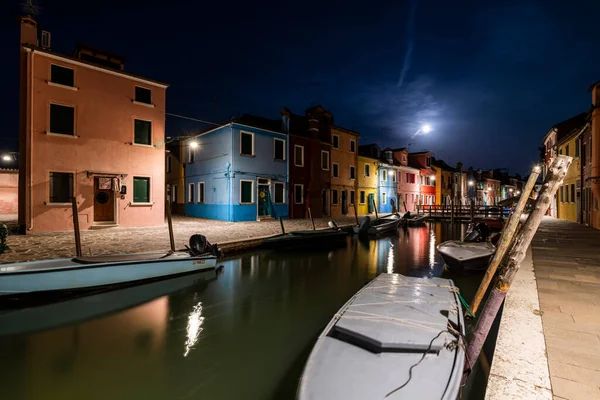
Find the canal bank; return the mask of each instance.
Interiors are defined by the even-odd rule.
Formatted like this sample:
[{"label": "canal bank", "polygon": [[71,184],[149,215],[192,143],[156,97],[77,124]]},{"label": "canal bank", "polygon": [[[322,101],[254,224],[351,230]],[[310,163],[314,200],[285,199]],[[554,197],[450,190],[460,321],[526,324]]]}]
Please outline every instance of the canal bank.
[{"label": "canal bank", "polygon": [[491,399],[585,399],[600,398],[600,231],[579,224],[550,217],[544,217],[518,274],[517,280],[506,297],[486,398]]}]

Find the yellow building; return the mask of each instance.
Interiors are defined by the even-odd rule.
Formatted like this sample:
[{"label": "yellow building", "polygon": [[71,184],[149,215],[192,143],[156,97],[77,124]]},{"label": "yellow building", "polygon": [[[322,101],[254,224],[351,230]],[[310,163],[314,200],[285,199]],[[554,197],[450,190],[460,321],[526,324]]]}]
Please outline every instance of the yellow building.
[{"label": "yellow building", "polygon": [[358,167],[357,171],[358,181],[358,191],[357,206],[358,214],[365,215],[374,212],[373,205],[373,201],[378,205],[377,190],[377,178],[376,174],[378,161],[377,159],[364,156],[358,156]]},{"label": "yellow building", "polygon": [[332,124],[331,129],[332,144],[331,149],[331,194],[330,198],[331,202],[331,216],[336,217],[354,213],[353,207],[357,200],[356,196],[358,165],[357,155],[358,149],[358,141],[359,133],[333,125]]},{"label": "yellow building", "polygon": [[452,190],[452,176],[454,169],[447,164],[442,160],[433,159],[432,163],[435,167],[436,172],[436,176],[435,185],[436,189],[435,204],[438,205],[444,205],[448,206],[451,204]]},{"label": "yellow building", "polygon": [[581,203],[581,197],[580,193],[581,187],[581,175],[579,151],[579,133],[582,129],[572,129],[562,140],[559,136],[557,143],[559,155],[565,155],[573,157],[573,161],[568,170],[562,185],[559,189],[558,194],[558,218],[579,223],[579,218]]}]

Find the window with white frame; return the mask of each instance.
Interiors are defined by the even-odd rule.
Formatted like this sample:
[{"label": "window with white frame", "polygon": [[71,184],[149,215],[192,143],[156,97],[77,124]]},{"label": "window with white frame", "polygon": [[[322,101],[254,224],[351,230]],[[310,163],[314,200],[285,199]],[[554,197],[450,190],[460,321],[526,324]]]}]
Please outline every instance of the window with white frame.
[{"label": "window with white frame", "polygon": [[304,165],[304,147],[299,145],[295,145],[294,148],[294,165],[296,166],[303,167]]},{"label": "window with white frame", "polygon": [[276,138],[274,138],[274,160],[281,161],[285,161],[285,140]]},{"label": "window with white frame", "polygon": [[359,193],[359,203],[362,204],[366,204],[366,195],[365,191],[361,190]]},{"label": "window with white frame", "polygon": [[332,147],[336,149],[339,149],[340,147],[340,140],[339,135],[334,135],[336,134],[332,135]]},{"label": "window with white frame", "polygon": [[350,200],[349,204],[350,204],[354,205],[355,203],[355,192],[356,191],[352,190],[350,192]]},{"label": "window with white frame", "polygon": [[240,134],[240,154],[247,156],[254,156],[254,133],[241,131]]},{"label": "window with white frame", "polygon": [[254,181],[248,180],[240,180],[240,203],[243,204],[249,204],[253,203],[253,202],[254,192],[253,194]]},{"label": "window with white frame", "polygon": [[388,175],[387,170],[382,170],[381,177],[382,175],[382,181],[387,181],[387,177]]},{"label": "window with white frame", "polygon": [[382,204],[386,204],[387,200],[387,194],[388,193],[384,192],[382,194]]},{"label": "window with white frame", "polygon": [[366,163],[365,162],[364,169],[364,176],[366,177],[370,177],[370,165]]},{"label": "window with white frame", "polygon": [[354,153],[355,151],[356,153],[356,141],[352,139],[350,141],[350,152]]},{"label": "window with white frame", "polygon": [[393,172],[392,177],[393,182],[396,182],[397,180],[396,171],[391,171],[389,172]]},{"label": "window with white frame", "polygon": [[137,177],[133,176],[133,203],[150,203],[150,177]]},{"label": "window with white frame", "polygon": [[74,173],[56,172],[49,172],[49,203],[70,203],[74,193]]},{"label": "window with white frame", "polygon": [[322,150],[321,153],[321,168],[324,170],[329,170],[329,152],[327,151]]},{"label": "window with white frame", "polygon": [[56,104],[50,104],[50,133],[54,134],[58,134],[71,136],[75,136],[75,107]]},{"label": "window with white frame", "polygon": [[166,157],[166,172],[168,173],[172,172],[171,171],[172,155],[171,157],[170,155]]},{"label": "window with white frame", "polygon": [[60,85],[74,87],[74,69],[61,66],[55,64],[51,64],[50,82]]},{"label": "window with white frame", "polygon": [[199,182],[198,185],[198,195],[197,202],[201,204],[205,203],[205,183],[203,182]]},{"label": "window with white frame", "polygon": [[332,176],[335,178],[339,178],[339,164],[337,163],[332,163]]},{"label": "window with white frame", "polygon": [[177,195],[177,191],[178,189],[177,185],[172,185],[171,190],[171,201],[172,203],[176,203],[178,199]]},{"label": "window with white frame", "polygon": [[332,204],[334,205],[338,205],[339,203],[339,193],[337,189],[333,189],[335,190],[332,190]]},{"label": "window with white frame", "polygon": [[281,182],[275,182],[274,185],[274,203],[277,204],[281,204],[285,203],[285,184]]},{"label": "window with white frame", "polygon": [[350,179],[352,180],[356,179],[355,166],[350,166]]},{"label": "window with white frame", "polygon": [[301,184],[297,184],[295,185],[294,186],[294,200],[295,204],[302,204],[304,203],[303,190],[303,185]]},{"label": "window with white frame", "polygon": [[189,183],[188,186],[188,203],[194,203],[194,183]]},{"label": "window with white frame", "polygon": [[135,101],[139,103],[148,104],[148,105],[152,104],[151,99],[152,101],[152,94],[151,89],[146,88],[138,86],[135,86]]},{"label": "window with white frame", "polygon": [[142,120],[138,119],[134,119],[134,143],[144,145],[152,145],[152,122],[150,121]]}]

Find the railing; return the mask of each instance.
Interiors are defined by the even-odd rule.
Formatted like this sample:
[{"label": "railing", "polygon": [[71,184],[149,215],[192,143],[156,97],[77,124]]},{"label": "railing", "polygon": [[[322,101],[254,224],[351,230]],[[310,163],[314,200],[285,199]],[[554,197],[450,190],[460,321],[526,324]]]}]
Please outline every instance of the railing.
[{"label": "railing", "polygon": [[454,213],[454,217],[460,219],[466,219],[486,217],[498,217],[502,216],[507,217],[509,212],[509,208],[503,208],[498,206],[460,205],[450,206],[452,205],[417,205],[416,208],[418,214],[424,214],[430,217],[437,218],[450,218]]}]

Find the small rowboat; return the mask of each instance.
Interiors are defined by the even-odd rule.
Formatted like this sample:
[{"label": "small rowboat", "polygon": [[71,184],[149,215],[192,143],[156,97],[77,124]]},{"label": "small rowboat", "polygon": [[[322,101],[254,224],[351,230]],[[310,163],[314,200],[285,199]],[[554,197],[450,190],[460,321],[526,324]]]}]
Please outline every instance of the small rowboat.
[{"label": "small rowboat", "polygon": [[358,225],[353,227],[353,232],[356,234],[362,234],[375,235],[382,234],[390,232],[394,232],[398,227],[401,221],[401,217],[398,213],[394,213],[378,219],[372,221],[368,216],[364,218],[362,222]]},{"label": "small rowboat", "polygon": [[451,280],[439,278],[426,279],[405,277],[398,274],[381,274],[352,297],[336,314],[319,337],[306,363],[298,389],[297,400],[333,399],[437,399],[453,400],[458,398],[465,358],[464,349],[464,320],[457,289]]},{"label": "small rowboat", "polygon": [[422,214],[412,214],[408,216],[403,217],[408,225],[409,226],[420,226],[425,224],[426,215]]},{"label": "small rowboat", "polygon": [[4,296],[21,296],[31,294],[64,291],[82,290],[114,285],[127,284],[197,272],[215,268],[218,251],[216,246],[210,245],[202,235],[193,235],[190,239],[190,248],[184,251],[130,254],[118,255],[81,256],[73,258],[46,260],[0,265],[0,298]]},{"label": "small rowboat", "polygon": [[486,269],[497,248],[491,243],[487,241],[481,242],[470,242],[454,241],[452,240],[441,243],[437,246],[437,250],[441,255],[448,269],[467,272],[468,271],[481,271]]},{"label": "small rowboat", "polygon": [[288,233],[274,236],[267,239],[263,242],[263,247],[281,249],[305,248],[308,247],[313,248],[324,247],[328,247],[339,244],[345,243],[348,233],[342,230],[332,221],[329,222],[330,228],[326,229],[293,231]]}]

